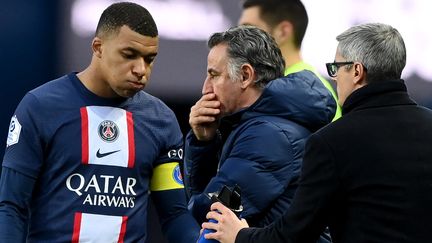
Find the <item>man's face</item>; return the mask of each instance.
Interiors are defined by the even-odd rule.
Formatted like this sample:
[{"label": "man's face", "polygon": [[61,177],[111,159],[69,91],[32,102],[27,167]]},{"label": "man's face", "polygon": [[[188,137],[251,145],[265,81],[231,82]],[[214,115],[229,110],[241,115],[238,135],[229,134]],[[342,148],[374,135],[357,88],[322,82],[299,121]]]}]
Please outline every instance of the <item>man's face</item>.
[{"label": "man's face", "polygon": [[260,17],[260,8],[257,6],[252,6],[243,10],[240,18],[238,22],[239,25],[251,25],[261,29],[272,35],[272,30],[270,26]]},{"label": "man's face", "polygon": [[[347,69],[347,66],[342,66],[338,68],[337,75],[336,77],[332,78],[336,83],[337,87],[338,101],[339,105],[343,105],[347,97],[354,91],[356,87],[355,86],[353,70],[354,69],[351,64],[351,67]],[[352,60],[347,60],[344,58],[337,52],[335,58],[335,62],[343,62],[350,61]]]},{"label": "man's face", "polygon": [[216,99],[221,103],[221,111],[220,116],[222,117],[235,112],[240,109],[240,102],[242,93],[241,90],[241,84],[240,80],[232,80],[229,76],[227,68],[228,63],[227,48],[226,44],[220,44],[213,47],[210,51],[208,55],[207,76],[203,85],[202,94],[214,93],[216,95]]},{"label": "man's face", "polygon": [[158,49],[158,37],[151,37],[145,36],[133,31],[128,26],[122,26],[118,33],[100,38],[100,49],[99,53],[100,63],[100,70],[102,79],[96,88],[99,92],[99,95],[105,97],[131,97],[146,86],[149,81],[150,76],[154,62]]}]

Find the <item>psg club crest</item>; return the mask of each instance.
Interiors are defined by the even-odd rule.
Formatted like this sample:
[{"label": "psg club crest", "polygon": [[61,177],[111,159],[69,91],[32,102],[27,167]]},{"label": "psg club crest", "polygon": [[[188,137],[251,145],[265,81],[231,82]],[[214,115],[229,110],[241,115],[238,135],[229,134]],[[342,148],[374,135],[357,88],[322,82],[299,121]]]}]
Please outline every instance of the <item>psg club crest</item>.
[{"label": "psg club crest", "polygon": [[173,176],[174,180],[178,183],[182,185],[183,185],[183,180],[180,169],[179,165],[176,165],[175,169],[174,167]]},{"label": "psg club crest", "polygon": [[107,142],[111,142],[115,141],[118,137],[119,135],[119,131],[118,126],[112,121],[106,120],[102,122],[101,122],[98,128],[98,132],[101,139]]}]

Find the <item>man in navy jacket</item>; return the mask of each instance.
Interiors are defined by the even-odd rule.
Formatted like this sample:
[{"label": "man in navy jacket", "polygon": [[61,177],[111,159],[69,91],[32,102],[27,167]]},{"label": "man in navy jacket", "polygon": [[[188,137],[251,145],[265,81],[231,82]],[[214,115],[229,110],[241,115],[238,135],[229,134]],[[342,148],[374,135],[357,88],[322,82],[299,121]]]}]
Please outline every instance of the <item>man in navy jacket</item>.
[{"label": "man in navy jacket", "polygon": [[208,57],[208,73],[203,86],[201,99],[192,107],[189,120],[192,130],[186,137],[185,162],[186,186],[191,197],[189,207],[198,221],[203,223],[211,204],[209,193],[218,192],[225,184],[229,187],[237,185],[241,188],[243,211],[241,215],[254,226],[265,226],[278,219],[289,207],[297,187],[305,142],[311,133],[329,123],[334,116],[336,105],[332,95],[312,72],[305,70],[282,78],[284,70],[284,63],[281,53],[273,39],[265,32],[255,27],[240,26],[213,35],[208,42],[210,50]]},{"label": "man in navy jacket", "polygon": [[339,42],[334,62],[326,64],[329,74],[336,82],[343,114],[341,118],[312,135],[307,142],[300,184],[291,206],[281,219],[270,226],[262,229],[246,228],[247,223],[240,220],[220,204],[211,205],[213,210],[217,210],[222,214],[211,212],[206,216],[217,219],[220,224],[204,223],[204,227],[218,230],[213,234],[205,234],[209,238],[214,238],[224,243],[229,242],[315,242],[324,226],[329,226],[333,242],[430,242],[432,229],[431,219],[432,213],[432,111],[418,105],[409,97],[404,81],[400,79],[406,60],[406,52],[403,40],[398,31],[389,25],[375,23],[354,26],[337,37]]}]

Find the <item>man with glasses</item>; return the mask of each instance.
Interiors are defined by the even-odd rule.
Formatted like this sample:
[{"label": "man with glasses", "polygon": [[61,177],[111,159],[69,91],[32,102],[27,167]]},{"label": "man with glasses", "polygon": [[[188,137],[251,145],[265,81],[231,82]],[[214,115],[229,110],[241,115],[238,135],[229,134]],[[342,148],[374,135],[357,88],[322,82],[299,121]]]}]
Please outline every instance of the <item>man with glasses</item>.
[{"label": "man with glasses", "polygon": [[333,78],[337,76],[337,71],[341,66],[354,64],[354,62],[335,62],[331,63],[326,63],[327,71],[329,76]]},{"label": "man with glasses", "polygon": [[213,204],[206,217],[216,219],[219,223],[204,223],[203,227],[216,230],[216,232],[207,234],[206,237],[216,239],[223,243],[230,242],[300,242],[304,243],[316,241],[325,226],[329,226],[333,242],[430,242],[432,227],[430,220],[432,213],[432,141],[432,111],[416,104],[409,96],[404,82],[400,77],[406,62],[406,51],[403,39],[397,30],[389,25],[374,23],[355,26],[337,36],[338,45],[334,62],[327,64],[329,74],[336,83],[343,114],[342,118],[330,124],[312,135],[307,143],[299,186],[291,206],[281,219],[267,228],[247,228],[247,222],[238,218],[219,203]]}]

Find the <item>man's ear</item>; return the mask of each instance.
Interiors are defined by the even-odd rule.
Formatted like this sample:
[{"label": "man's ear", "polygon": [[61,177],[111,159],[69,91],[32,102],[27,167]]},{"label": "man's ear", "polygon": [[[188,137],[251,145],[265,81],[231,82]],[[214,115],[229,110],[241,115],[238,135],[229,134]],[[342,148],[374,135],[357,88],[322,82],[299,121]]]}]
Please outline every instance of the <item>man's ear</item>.
[{"label": "man's ear", "polygon": [[293,26],[291,22],[285,20],[281,22],[275,27],[275,28],[273,32],[273,36],[277,43],[282,43],[287,42],[285,41],[295,38],[293,37],[294,33]]},{"label": "man's ear", "polygon": [[356,62],[353,65],[353,72],[354,78],[353,80],[354,84],[363,86],[364,85],[366,84],[366,70],[362,63]]},{"label": "man's ear", "polygon": [[93,53],[96,57],[101,58],[102,52],[102,39],[98,37],[94,37],[93,41],[92,42],[92,49]]},{"label": "man's ear", "polygon": [[243,64],[241,68],[241,81],[240,79],[242,89],[245,89],[254,83],[255,77],[255,72],[253,68],[250,64],[246,63],[248,64]]}]

